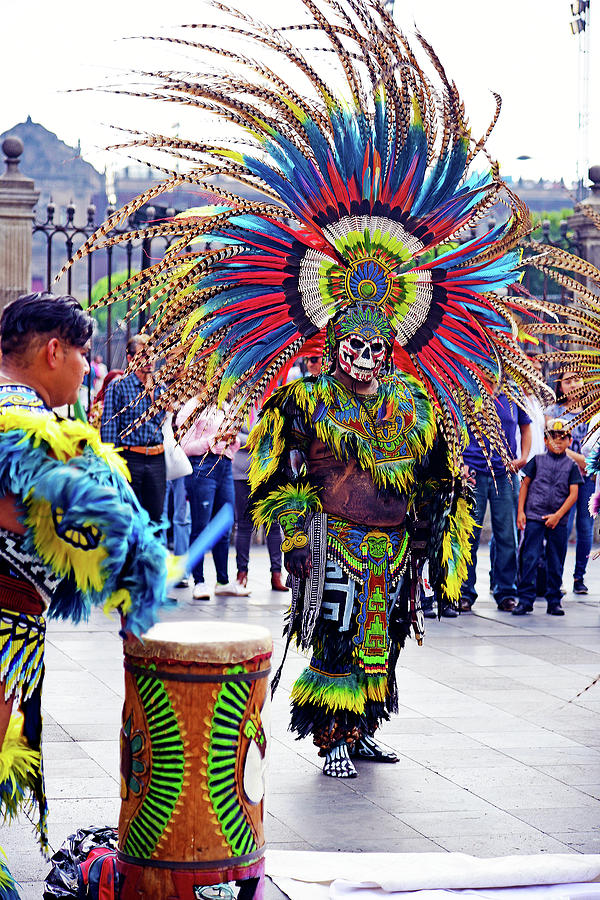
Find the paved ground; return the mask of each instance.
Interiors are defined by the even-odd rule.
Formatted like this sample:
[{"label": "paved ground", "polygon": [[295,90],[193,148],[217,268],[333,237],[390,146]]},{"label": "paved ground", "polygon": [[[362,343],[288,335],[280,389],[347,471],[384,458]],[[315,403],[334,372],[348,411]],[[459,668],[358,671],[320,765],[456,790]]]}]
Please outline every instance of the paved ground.
[{"label": "paved ground", "polygon": [[[305,661],[291,651],[274,705],[271,760],[266,831],[271,846],[284,849],[419,851],[438,850],[461,851],[484,856],[543,852],[600,852],[600,684],[575,697],[600,674],[599,630],[600,560],[589,563],[589,597],[566,596],[564,619],[547,616],[543,601],[525,619],[498,612],[487,594],[487,555],[481,551],[478,584],[486,586],[472,613],[455,620],[430,621],[424,647],[410,643],[401,656],[398,672],[401,713],[382,729],[383,738],[400,753],[400,763],[393,766],[362,765],[359,779],[341,783],[322,777],[318,758],[310,741],[296,742],[287,730],[289,688]],[[45,692],[45,753],[50,813],[50,839],[54,848],[79,827],[115,823],[119,814],[118,741],[122,695],[121,648],[114,622],[97,613],[88,625],[76,628],[54,623],[49,628]],[[182,619],[208,618],[263,623],[274,633],[276,665],[282,653],[281,625],[286,595],[271,594],[265,547],[253,547],[250,584],[253,597],[194,603],[184,590],[173,616]],[[26,822],[1,831],[0,841],[8,853],[14,875],[22,881],[24,900],[41,900],[47,865],[36,851],[30,825]],[[572,560],[568,560],[564,585],[571,586]],[[268,885],[267,898],[284,896],[272,885]]]}]

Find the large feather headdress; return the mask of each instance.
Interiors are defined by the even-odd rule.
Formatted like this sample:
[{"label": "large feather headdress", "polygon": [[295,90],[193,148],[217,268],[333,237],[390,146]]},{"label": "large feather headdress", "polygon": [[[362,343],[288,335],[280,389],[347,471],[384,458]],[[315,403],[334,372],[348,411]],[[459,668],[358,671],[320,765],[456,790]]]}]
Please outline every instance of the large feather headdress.
[{"label": "large feather headdress", "polygon": [[[188,26],[173,42],[199,54],[198,71],[142,73],[149,89],[124,92],[210,111],[237,129],[237,142],[211,140],[208,131],[194,141],[135,131],[122,147],[154,148],[178,162],[164,167],[165,181],[116,212],[76,255],[132,237],[132,233],[107,238],[111,229],[156,195],[184,183],[209,192],[216,201],[145,229],[144,236],[167,235],[176,238],[162,260],[119,287],[119,296],[132,300],[132,314],[152,302],[150,354],[169,361],[164,372],[175,379],[159,402],[165,405],[200,392],[207,403],[229,401],[229,424],[235,429],[251,406],[276,384],[283,366],[304,348],[322,345],[328,323],[343,309],[359,301],[376,304],[394,328],[394,361],[420,378],[438,408],[444,431],[457,452],[467,425],[495,440],[496,422],[488,381],[503,382],[505,391],[518,400],[524,387],[548,401],[545,388],[520,347],[519,333],[543,306],[520,293],[507,297],[507,288],[520,282],[521,241],[531,228],[527,209],[502,181],[484,146],[499,113],[500,101],[487,134],[473,138],[459,95],[431,46],[418,34],[419,59],[381,4],[364,0],[299,0],[307,20],[295,27],[274,29],[220,3],[212,4],[234,23]],[[499,199],[506,210],[505,221],[477,232],[473,227]],[[223,186],[222,175],[255,192],[250,200]],[[218,36],[236,35],[245,45],[242,51],[217,42]],[[307,33],[323,46],[303,52],[299,45]],[[209,60],[225,58],[231,69],[220,71]]]}]

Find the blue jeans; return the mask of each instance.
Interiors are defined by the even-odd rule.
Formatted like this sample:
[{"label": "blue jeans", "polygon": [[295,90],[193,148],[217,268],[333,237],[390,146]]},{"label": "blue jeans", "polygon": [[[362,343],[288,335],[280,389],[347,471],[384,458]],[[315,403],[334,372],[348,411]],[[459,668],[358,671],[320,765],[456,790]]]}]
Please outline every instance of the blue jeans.
[{"label": "blue jeans", "polygon": [[495,548],[494,569],[494,597],[498,604],[507,598],[516,596],[517,557],[517,546],[513,478],[503,473],[496,474],[496,486],[490,472],[475,472],[474,502],[473,515],[476,527],[471,542],[472,561],[468,568],[467,578],[463,586],[462,596],[472,605],[478,597],[475,590],[476,572],[476,558],[480,539],[481,527],[489,500]]},{"label": "blue jeans", "polygon": [[[490,563],[490,589],[495,596],[496,590],[496,576],[495,572],[496,550],[494,534],[493,532],[489,543]],[[518,476],[512,474],[511,478],[512,482],[515,522],[516,522],[518,507],[518,501],[521,481]],[[518,551],[519,545],[519,540],[517,534],[517,572],[518,568],[519,555]]]},{"label": "blue jeans", "polygon": [[589,501],[594,491],[595,481],[593,477],[585,476],[583,484],[580,484],[577,501],[570,509],[568,514],[567,531],[570,536],[574,519],[576,514],[576,559],[574,573],[574,582],[583,581],[592,544],[594,519],[589,515]]},{"label": "blue jeans", "polygon": [[[253,523],[248,507],[250,492],[250,486],[247,480],[234,480],[235,492],[235,513],[237,529],[236,536],[236,559],[238,572],[248,572],[250,550],[253,527]],[[281,572],[282,564],[281,542],[282,538],[280,526],[276,525],[266,530],[266,539],[270,560],[270,569],[272,573]]]},{"label": "blue jeans", "polygon": [[[189,457],[194,471],[185,477],[185,484],[190,506],[192,522],[190,542],[194,541],[223,505],[227,502],[234,506],[234,489],[232,473],[231,458],[208,454],[204,457],[196,456]],[[212,551],[218,583],[228,584],[228,561],[230,530],[214,545]],[[204,581],[203,557],[193,566],[192,575],[196,583]]]},{"label": "blue jeans", "polygon": [[188,509],[185,480],[185,476],[167,482],[163,516],[168,519],[169,499],[171,492],[173,496],[173,516],[172,520],[173,530],[173,553],[177,556],[185,555],[189,547],[190,537],[190,520]]},{"label": "blue jeans", "polygon": [[546,598],[549,607],[558,605],[561,600],[561,587],[569,533],[566,521],[551,530],[542,522],[527,519],[521,549],[521,573],[518,586],[518,598],[521,603],[532,609],[536,596],[537,570],[544,543],[546,540],[546,569],[547,575]]}]

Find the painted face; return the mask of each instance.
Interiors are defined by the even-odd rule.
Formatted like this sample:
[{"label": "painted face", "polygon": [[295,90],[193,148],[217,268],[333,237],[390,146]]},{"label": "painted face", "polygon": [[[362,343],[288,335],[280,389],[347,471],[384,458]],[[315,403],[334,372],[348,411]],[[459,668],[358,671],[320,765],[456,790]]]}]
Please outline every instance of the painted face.
[{"label": "painted face", "polygon": [[299,512],[282,513],[278,517],[278,521],[286,536],[292,535],[298,526]]},{"label": "painted face", "polygon": [[338,348],[338,361],[341,369],[353,379],[362,383],[368,383],[377,377],[385,361],[386,355],[386,346],[380,335],[355,333],[344,336],[340,341]]}]

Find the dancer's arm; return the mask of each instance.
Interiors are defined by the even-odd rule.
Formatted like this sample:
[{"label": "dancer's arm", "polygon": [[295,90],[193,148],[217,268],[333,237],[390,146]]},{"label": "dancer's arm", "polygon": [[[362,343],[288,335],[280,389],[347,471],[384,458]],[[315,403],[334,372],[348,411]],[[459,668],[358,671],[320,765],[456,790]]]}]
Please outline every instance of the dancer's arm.
[{"label": "dancer's arm", "polygon": [[13,494],[8,494],[0,498],[0,528],[9,531],[22,535],[26,533],[25,527],[19,518],[20,512]]}]

